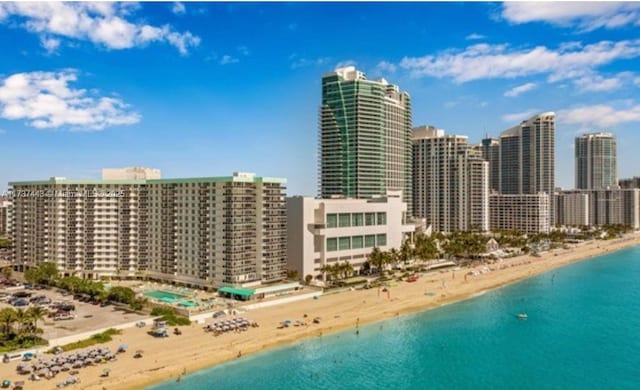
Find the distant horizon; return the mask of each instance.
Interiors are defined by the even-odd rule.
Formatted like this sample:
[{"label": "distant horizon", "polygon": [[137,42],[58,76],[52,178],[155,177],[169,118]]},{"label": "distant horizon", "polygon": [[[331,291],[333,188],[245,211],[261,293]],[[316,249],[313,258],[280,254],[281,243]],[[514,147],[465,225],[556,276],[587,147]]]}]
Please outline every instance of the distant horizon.
[{"label": "distant horizon", "polygon": [[201,177],[227,175],[236,171],[253,172],[260,176],[287,178],[287,194],[318,195],[318,120],[322,75],[340,66],[353,65],[372,79],[382,77],[412,95],[413,127],[429,124],[450,134],[466,135],[475,145],[488,135],[492,138],[539,112],[556,112],[556,187],[574,188],[574,137],[585,132],[611,132],[618,138],[618,177],[639,176],[640,157],[634,146],[640,144],[640,132],[634,131],[640,121],[640,41],[638,37],[639,3],[471,3],[112,3],[0,3],[0,46],[4,54],[0,69],[0,192],[5,192],[10,181],[42,180],[56,175],[69,178],[98,178],[103,167],[141,166],[161,169],[164,177]]}]

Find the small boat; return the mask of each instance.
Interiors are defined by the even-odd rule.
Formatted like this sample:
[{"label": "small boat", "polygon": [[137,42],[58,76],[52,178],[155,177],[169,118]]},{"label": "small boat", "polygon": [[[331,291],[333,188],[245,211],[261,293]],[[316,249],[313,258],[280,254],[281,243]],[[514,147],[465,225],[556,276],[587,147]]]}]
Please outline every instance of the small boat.
[{"label": "small boat", "polygon": [[517,318],[523,320],[528,318],[528,315],[525,313],[519,313],[517,316]]}]

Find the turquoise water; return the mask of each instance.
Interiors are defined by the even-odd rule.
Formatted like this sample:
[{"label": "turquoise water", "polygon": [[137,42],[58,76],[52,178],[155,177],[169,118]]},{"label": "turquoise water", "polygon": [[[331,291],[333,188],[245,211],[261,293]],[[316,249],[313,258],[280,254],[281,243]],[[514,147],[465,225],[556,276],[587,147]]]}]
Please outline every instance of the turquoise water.
[{"label": "turquoise water", "polygon": [[187,297],[182,295],[181,295],[161,290],[155,290],[153,291],[149,291],[144,293],[146,296],[166,302],[172,303],[183,300]]},{"label": "turquoise water", "polygon": [[[634,248],[570,266],[494,291],[473,299],[425,312],[361,327],[359,337],[353,330],[309,340],[290,346],[246,357],[185,376],[180,383],[172,381],[151,388],[155,390],[181,389],[405,389],[640,389],[640,248]],[[514,316],[522,311],[528,314],[528,320],[519,320]]]}]

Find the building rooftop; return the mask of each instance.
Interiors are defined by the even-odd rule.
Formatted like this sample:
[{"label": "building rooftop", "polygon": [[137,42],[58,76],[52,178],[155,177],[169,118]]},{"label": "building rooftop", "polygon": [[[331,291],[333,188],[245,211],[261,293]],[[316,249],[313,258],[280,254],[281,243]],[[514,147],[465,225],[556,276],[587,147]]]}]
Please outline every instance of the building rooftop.
[{"label": "building rooftop", "polygon": [[9,182],[9,186],[40,185],[117,185],[136,184],[140,185],[147,184],[179,183],[240,182],[269,183],[286,184],[286,178],[264,177],[257,177],[253,174],[240,172],[235,172],[233,176],[207,177],[185,178],[152,179],[146,180],[113,180],[91,179],[67,179],[63,177],[53,177],[47,180],[23,181]]}]

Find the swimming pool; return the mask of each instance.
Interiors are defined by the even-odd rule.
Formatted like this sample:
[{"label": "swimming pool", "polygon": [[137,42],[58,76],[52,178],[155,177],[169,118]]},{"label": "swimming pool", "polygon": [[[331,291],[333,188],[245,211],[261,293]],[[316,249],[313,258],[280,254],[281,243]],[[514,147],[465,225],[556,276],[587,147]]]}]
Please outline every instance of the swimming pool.
[{"label": "swimming pool", "polygon": [[144,295],[164,302],[173,303],[179,302],[187,299],[187,296],[174,293],[162,290],[155,290],[153,291],[149,291],[144,293]]}]

